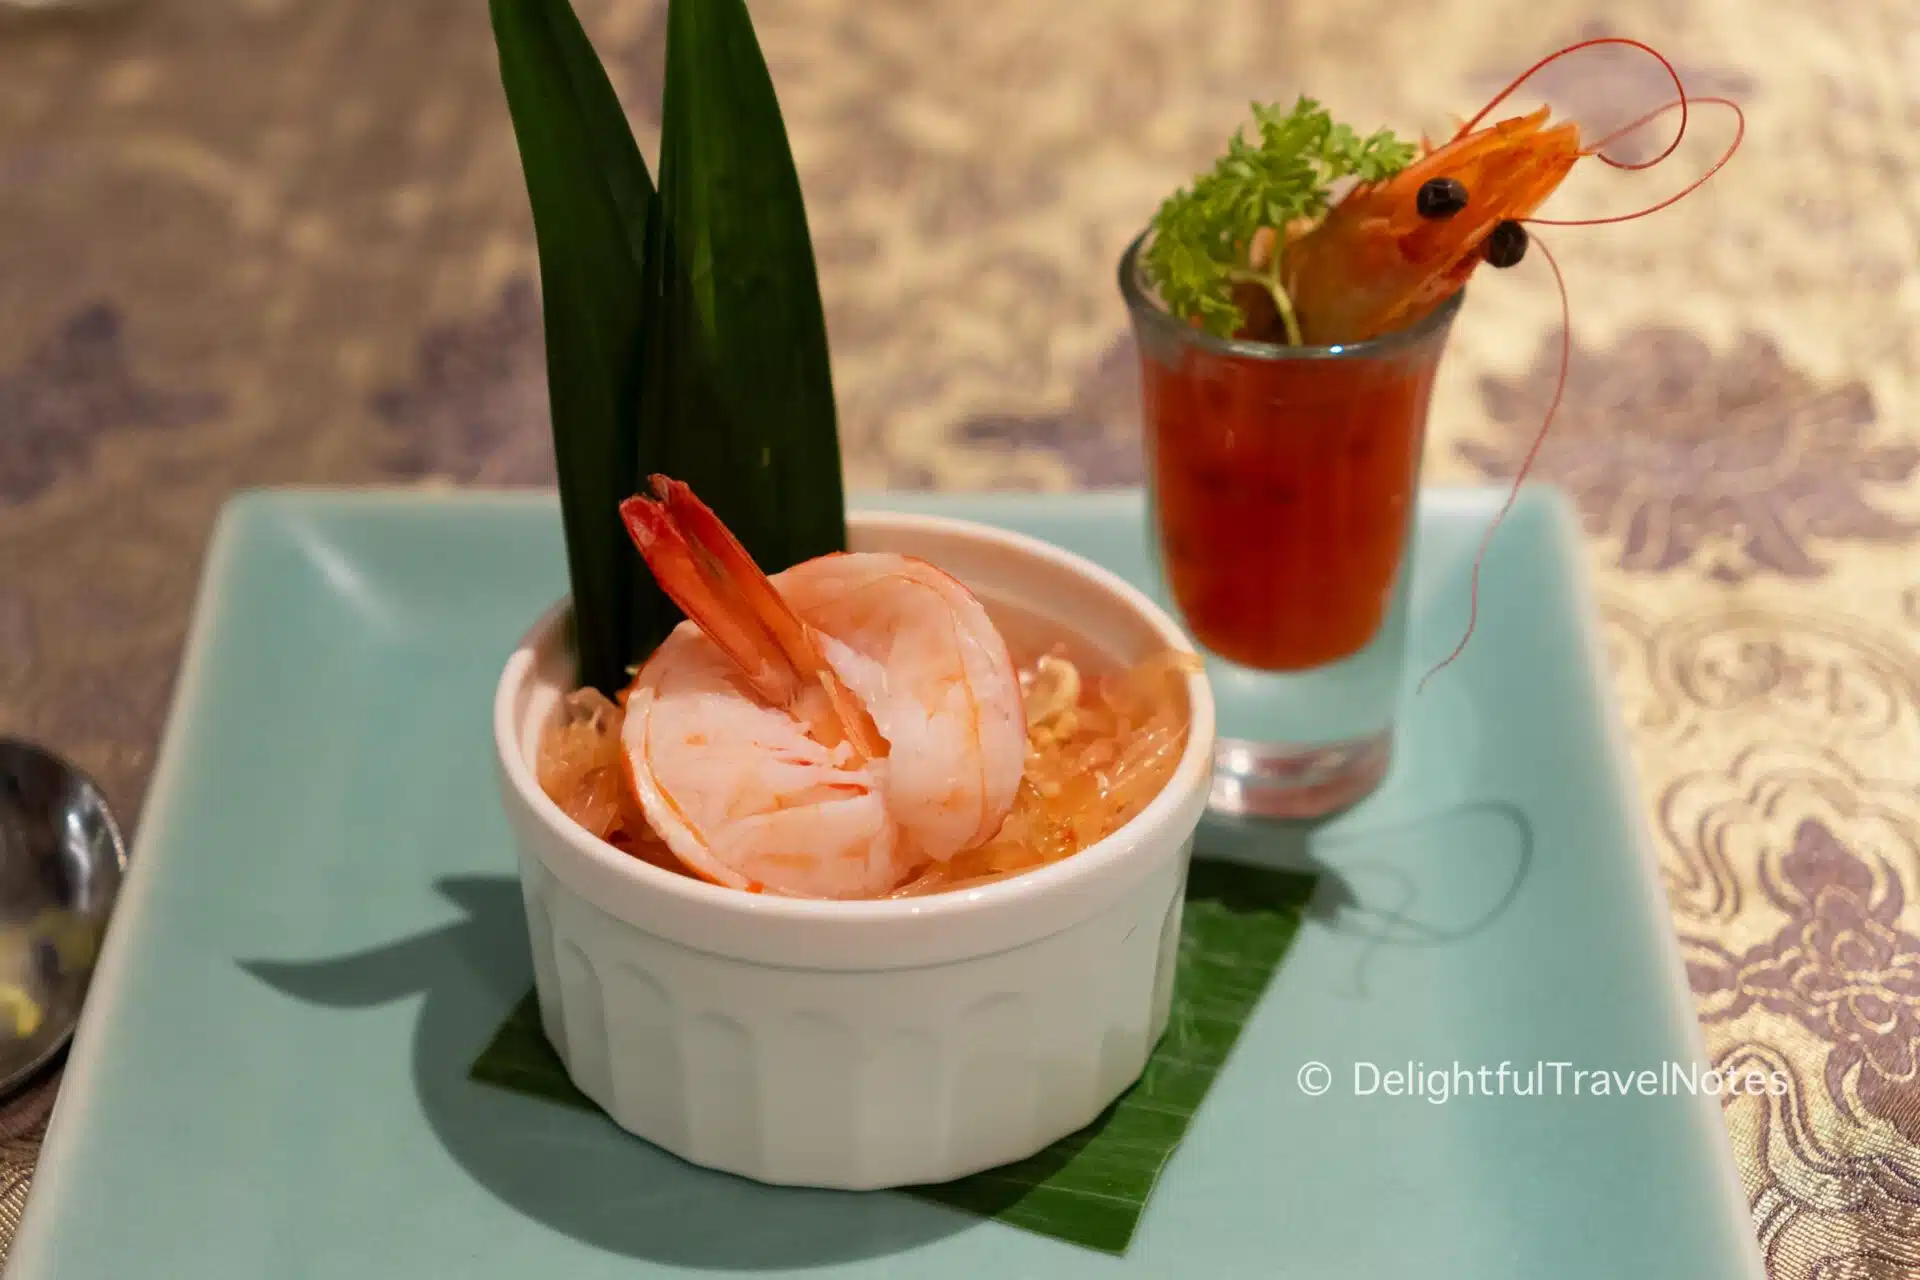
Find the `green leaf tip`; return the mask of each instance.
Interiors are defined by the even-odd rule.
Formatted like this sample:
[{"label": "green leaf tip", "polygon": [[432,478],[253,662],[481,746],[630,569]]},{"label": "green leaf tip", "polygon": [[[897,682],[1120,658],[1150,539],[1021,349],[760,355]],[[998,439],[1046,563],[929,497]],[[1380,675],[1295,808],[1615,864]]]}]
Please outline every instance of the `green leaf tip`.
[{"label": "green leaf tip", "polygon": [[671,0],[660,187],[655,186],[605,70],[568,0],[489,0],[500,70],[528,189],[539,259],[552,429],[582,682],[611,695],[681,618],[639,559],[618,516],[618,504],[658,471],[689,481],[770,573],[847,545],[840,453],[824,316],[800,187],[773,86],[741,0]]},{"label": "green leaf tip", "polygon": [[635,640],[636,618],[665,607],[664,598],[641,567],[618,516],[618,504],[635,487],[647,317],[643,304],[644,254],[657,195],[611,83],[567,0],[489,0],[500,70],[529,196],[539,260],[548,393],[581,681],[610,695],[618,689]]},{"label": "green leaf tip", "polygon": [[846,547],[845,506],[836,408],[825,319],[801,186],[773,83],[742,0],[672,0],[669,7],[660,168],[661,216],[651,295],[661,306],[652,361],[658,420],[686,427],[643,440],[643,463],[691,483],[769,573]]}]

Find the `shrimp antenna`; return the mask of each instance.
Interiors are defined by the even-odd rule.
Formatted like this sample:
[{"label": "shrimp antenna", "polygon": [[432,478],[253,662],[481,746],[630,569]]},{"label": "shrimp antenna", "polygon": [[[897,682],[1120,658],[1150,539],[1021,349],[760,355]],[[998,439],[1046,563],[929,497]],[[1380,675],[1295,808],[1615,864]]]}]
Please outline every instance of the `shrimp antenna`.
[{"label": "shrimp antenna", "polygon": [[[1673,82],[1678,96],[1610,133],[1582,151],[1617,169],[1640,170],[1655,166],[1673,154],[1685,136],[1690,104],[1684,85],[1669,59],[1641,41],[1618,37],[1599,37],[1575,43],[1535,63],[1511,82],[1456,133],[1456,139],[1469,133],[1496,107],[1545,66],[1572,53],[1600,44],[1618,44],[1641,50],[1657,60]],[[1548,246],[1536,236],[1530,242],[1539,245],[1553,273],[1561,304],[1560,362],[1553,396],[1540,427],[1524,457],[1502,507],[1489,526],[1476,553],[1471,577],[1469,620],[1464,634],[1451,652],[1424,675],[1415,690],[1422,693],[1429,681],[1463,653],[1477,625],[1480,581],[1484,561],[1494,535],[1516,501],[1524,481],[1535,464],[1564,397],[1571,356],[1571,321],[1569,297],[1562,268]],[[1745,114],[1737,103],[1723,97],[1702,97],[1691,101],[1728,107],[1736,116],[1735,135],[1723,154],[1699,177],[1678,192],[1657,203],[1629,213],[1589,219],[1566,220],[1531,218],[1520,220],[1532,226],[1591,226],[1629,221],[1646,216],[1678,202],[1708,181],[1734,156],[1745,135]],[[1605,156],[1604,148],[1677,107],[1681,113],[1680,125],[1673,140],[1654,158],[1634,164]]]},{"label": "shrimp antenna", "polygon": [[1621,45],[1642,51],[1658,61],[1674,85],[1681,114],[1680,124],[1675,137],[1664,150],[1650,160],[1637,163],[1617,161],[1600,153],[1605,144],[1645,124],[1667,108],[1661,109],[1608,136],[1598,146],[1586,149],[1582,154],[1591,154],[1612,167],[1632,170],[1651,168],[1673,154],[1684,138],[1688,121],[1688,101],[1684,84],[1670,60],[1653,47],[1635,39],[1623,37],[1594,37],[1567,46],[1539,60],[1512,80],[1455,134],[1455,141],[1473,131],[1483,119],[1537,73],[1558,60],[1589,48],[1605,45]]},{"label": "shrimp antenna", "polygon": [[[1522,220],[1530,225],[1561,226],[1596,226],[1631,221],[1659,211],[1681,200],[1711,179],[1733,156],[1743,141],[1745,128],[1744,112],[1736,102],[1722,97],[1693,98],[1692,103],[1724,106],[1735,112],[1736,126],[1734,137],[1722,155],[1701,175],[1678,192],[1654,204],[1629,213],[1586,219],[1555,219],[1529,218]],[[1643,126],[1677,106],[1685,112],[1687,101],[1682,99],[1667,103],[1603,138],[1588,154],[1597,154],[1600,148]],[[1598,157],[1620,168],[1634,169],[1648,167],[1610,161],[1603,155]]]},{"label": "shrimp antenna", "polygon": [[1481,573],[1484,560],[1496,531],[1515,503],[1522,485],[1534,465],[1563,399],[1569,371],[1571,351],[1571,320],[1568,293],[1561,268],[1548,246],[1535,237],[1531,240],[1545,255],[1553,273],[1561,301],[1561,334],[1559,366],[1554,393],[1544,418],[1518,470],[1502,507],[1486,531],[1475,557],[1470,584],[1470,612],[1466,630],[1452,651],[1424,675],[1416,687],[1416,696],[1424,690],[1428,682],[1463,653],[1477,625]]}]

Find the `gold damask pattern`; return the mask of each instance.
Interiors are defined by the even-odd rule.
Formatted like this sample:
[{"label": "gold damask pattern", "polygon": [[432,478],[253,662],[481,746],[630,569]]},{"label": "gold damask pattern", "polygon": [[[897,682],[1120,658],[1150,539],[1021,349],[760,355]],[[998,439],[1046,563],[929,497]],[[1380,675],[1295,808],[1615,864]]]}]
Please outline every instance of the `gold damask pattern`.
[{"label": "gold damask pattern", "polygon": [[1717,1062],[1784,1071],[1792,1085],[1784,1096],[1730,1099],[1727,1116],[1762,1241],[1776,1277],[1909,1276],[1920,1274],[1920,938],[1912,905],[1920,888],[1920,805],[1911,764],[1920,748],[1920,667],[1910,634],[1881,630],[1847,616],[1722,606],[1639,629],[1617,606],[1609,617],[1647,772],[1661,780],[1653,798],[1667,884],[1699,1011]]},{"label": "gold damask pattern", "polygon": [[[1716,1060],[1787,1073],[1788,1094],[1733,1099],[1725,1118],[1775,1280],[1889,1280],[1920,1275],[1920,438],[1916,425],[1920,187],[1920,12],[1904,0],[1433,0],[1429,3],[1111,0],[752,0],[792,133],[819,253],[852,483],[868,486],[1069,488],[1139,479],[1138,398],[1113,263],[1161,196],[1205,162],[1254,97],[1322,96],[1341,116],[1439,132],[1543,51],[1589,34],[1635,34],[1670,51],[1696,91],[1733,94],[1749,109],[1744,153],[1699,194],[1645,222],[1543,232],[1565,268],[1576,322],[1568,399],[1541,461],[1586,519],[1611,654],[1698,1008]],[[531,234],[482,4],[258,0],[125,0],[81,15],[0,19],[0,731],[44,739],[96,772],[121,808],[139,809],[212,516],[234,486],[297,480],[540,483],[550,478]],[[1435,393],[1430,474],[1442,481],[1510,476],[1550,399],[1559,301],[1533,254],[1520,268],[1476,282]],[[651,153],[663,46],[661,0],[578,0]],[[1639,176],[1588,165],[1557,202],[1567,218],[1630,209],[1671,192],[1727,138],[1725,115],[1704,110],[1674,163]],[[1663,89],[1652,66],[1611,60],[1560,64],[1541,83],[1556,104],[1593,123],[1646,104]],[[54,1085],[0,1107],[0,1240],[12,1237]]]},{"label": "gold damask pattern", "polygon": [[[1882,441],[1869,387],[1859,379],[1824,387],[1785,363],[1776,345],[1764,335],[1744,332],[1723,355],[1691,332],[1651,327],[1633,330],[1604,353],[1579,347],[1570,362],[1565,403],[1541,452],[1542,468],[1575,497],[1595,538],[1616,546],[1619,569],[1659,573],[1687,564],[1715,578],[1734,582],[1755,573],[1817,578],[1829,568],[1818,552],[1827,541],[1904,545],[1920,526],[1878,505],[1885,491],[1906,486],[1920,461],[1920,448]],[[1491,438],[1458,440],[1456,453],[1489,477],[1512,476],[1540,423],[1540,405],[1550,399],[1561,356],[1557,335],[1544,336],[1529,373],[1521,380],[1482,379],[1482,400],[1490,417],[1505,429]]]}]

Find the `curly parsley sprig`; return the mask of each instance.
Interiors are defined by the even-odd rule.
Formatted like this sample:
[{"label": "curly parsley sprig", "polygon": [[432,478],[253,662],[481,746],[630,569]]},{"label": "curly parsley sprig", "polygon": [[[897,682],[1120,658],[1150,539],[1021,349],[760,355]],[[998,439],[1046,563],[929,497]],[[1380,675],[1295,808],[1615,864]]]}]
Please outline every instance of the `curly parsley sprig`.
[{"label": "curly parsley sprig", "polygon": [[[1334,123],[1318,101],[1302,96],[1288,113],[1276,105],[1251,104],[1258,140],[1248,141],[1244,130],[1236,131],[1213,169],[1167,199],[1156,215],[1142,264],[1167,309],[1221,337],[1231,336],[1246,320],[1232,296],[1235,283],[1255,282],[1271,293],[1290,342],[1300,343],[1300,328],[1282,279],[1286,228],[1296,220],[1317,218],[1328,209],[1333,184],[1349,176],[1369,183],[1392,176],[1414,159],[1415,148],[1383,129],[1363,139],[1347,125]],[[1275,250],[1257,267],[1251,259],[1255,233],[1265,226],[1275,233]]]}]

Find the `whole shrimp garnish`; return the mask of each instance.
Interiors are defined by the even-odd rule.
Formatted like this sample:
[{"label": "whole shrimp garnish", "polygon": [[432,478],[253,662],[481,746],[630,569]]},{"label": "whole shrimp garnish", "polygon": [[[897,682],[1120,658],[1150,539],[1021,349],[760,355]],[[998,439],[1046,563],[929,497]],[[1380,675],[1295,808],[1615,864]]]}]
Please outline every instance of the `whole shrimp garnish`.
[{"label": "whole shrimp garnish", "polygon": [[[1518,75],[1440,147],[1423,141],[1421,157],[1385,180],[1356,185],[1315,225],[1286,247],[1286,283],[1307,344],[1354,343],[1414,324],[1459,290],[1482,261],[1502,269],[1520,262],[1528,245],[1527,225],[1583,226],[1634,220],[1674,204],[1710,179],[1732,157],[1744,134],[1744,117],[1736,103],[1720,97],[1688,97],[1676,70],[1662,54],[1640,41],[1619,37],[1598,37],[1578,42],[1541,59]],[[1571,54],[1600,45],[1628,46],[1657,59],[1674,84],[1677,98],[1590,143],[1583,143],[1577,123],[1551,123],[1550,108],[1480,126],[1496,108],[1543,68]],[[1615,169],[1649,169],[1673,154],[1683,140],[1691,106],[1708,103],[1729,107],[1740,121],[1731,145],[1707,171],[1680,191],[1646,208],[1614,216],[1574,220],[1543,219],[1533,216],[1581,160],[1592,157]],[[1682,116],[1673,140],[1652,159],[1631,163],[1606,156],[1605,148],[1676,108]]]},{"label": "whole shrimp garnish", "polygon": [[887,552],[819,556],[768,578],[714,513],[682,483],[654,475],[654,497],[634,496],[620,507],[628,529],[659,583],[688,617],[644,663],[627,695],[622,744],[631,783],[648,822],[686,867],[719,885],[810,898],[878,898],[927,867],[990,840],[1007,818],[1024,769],[1027,743],[1021,689],[1007,647],[979,600],[957,580],[923,561]]},{"label": "whole shrimp garnish", "polygon": [[[1637,39],[1598,36],[1563,48],[1525,69],[1439,148],[1423,142],[1423,155],[1388,179],[1354,186],[1319,222],[1287,246],[1285,282],[1308,344],[1354,343],[1415,324],[1462,288],[1481,262],[1503,269],[1521,261],[1530,242],[1538,244],[1554,275],[1561,302],[1561,357],[1556,386],[1542,423],[1474,560],[1469,624],[1455,649],[1426,675],[1428,679],[1463,653],[1477,619],[1480,567],[1494,532],[1511,508],[1556,415],[1564,389],[1571,352],[1571,318],[1564,278],[1548,246],[1529,235],[1526,226],[1586,226],[1634,220],[1672,205],[1701,186],[1731,159],[1744,137],[1744,115],[1737,103],[1722,97],[1690,97],[1668,58]],[[1674,84],[1676,98],[1587,144],[1574,122],[1552,123],[1549,108],[1481,126],[1497,107],[1544,67],[1570,54],[1599,45],[1629,46],[1656,59]],[[1673,154],[1684,138],[1692,105],[1724,105],[1737,117],[1734,138],[1712,167],[1678,192],[1646,208],[1612,216],[1569,220],[1544,219],[1534,215],[1580,161],[1590,156],[1615,169],[1647,170]],[[1673,141],[1649,160],[1631,163],[1607,156],[1604,149],[1676,108],[1681,116]]]}]

